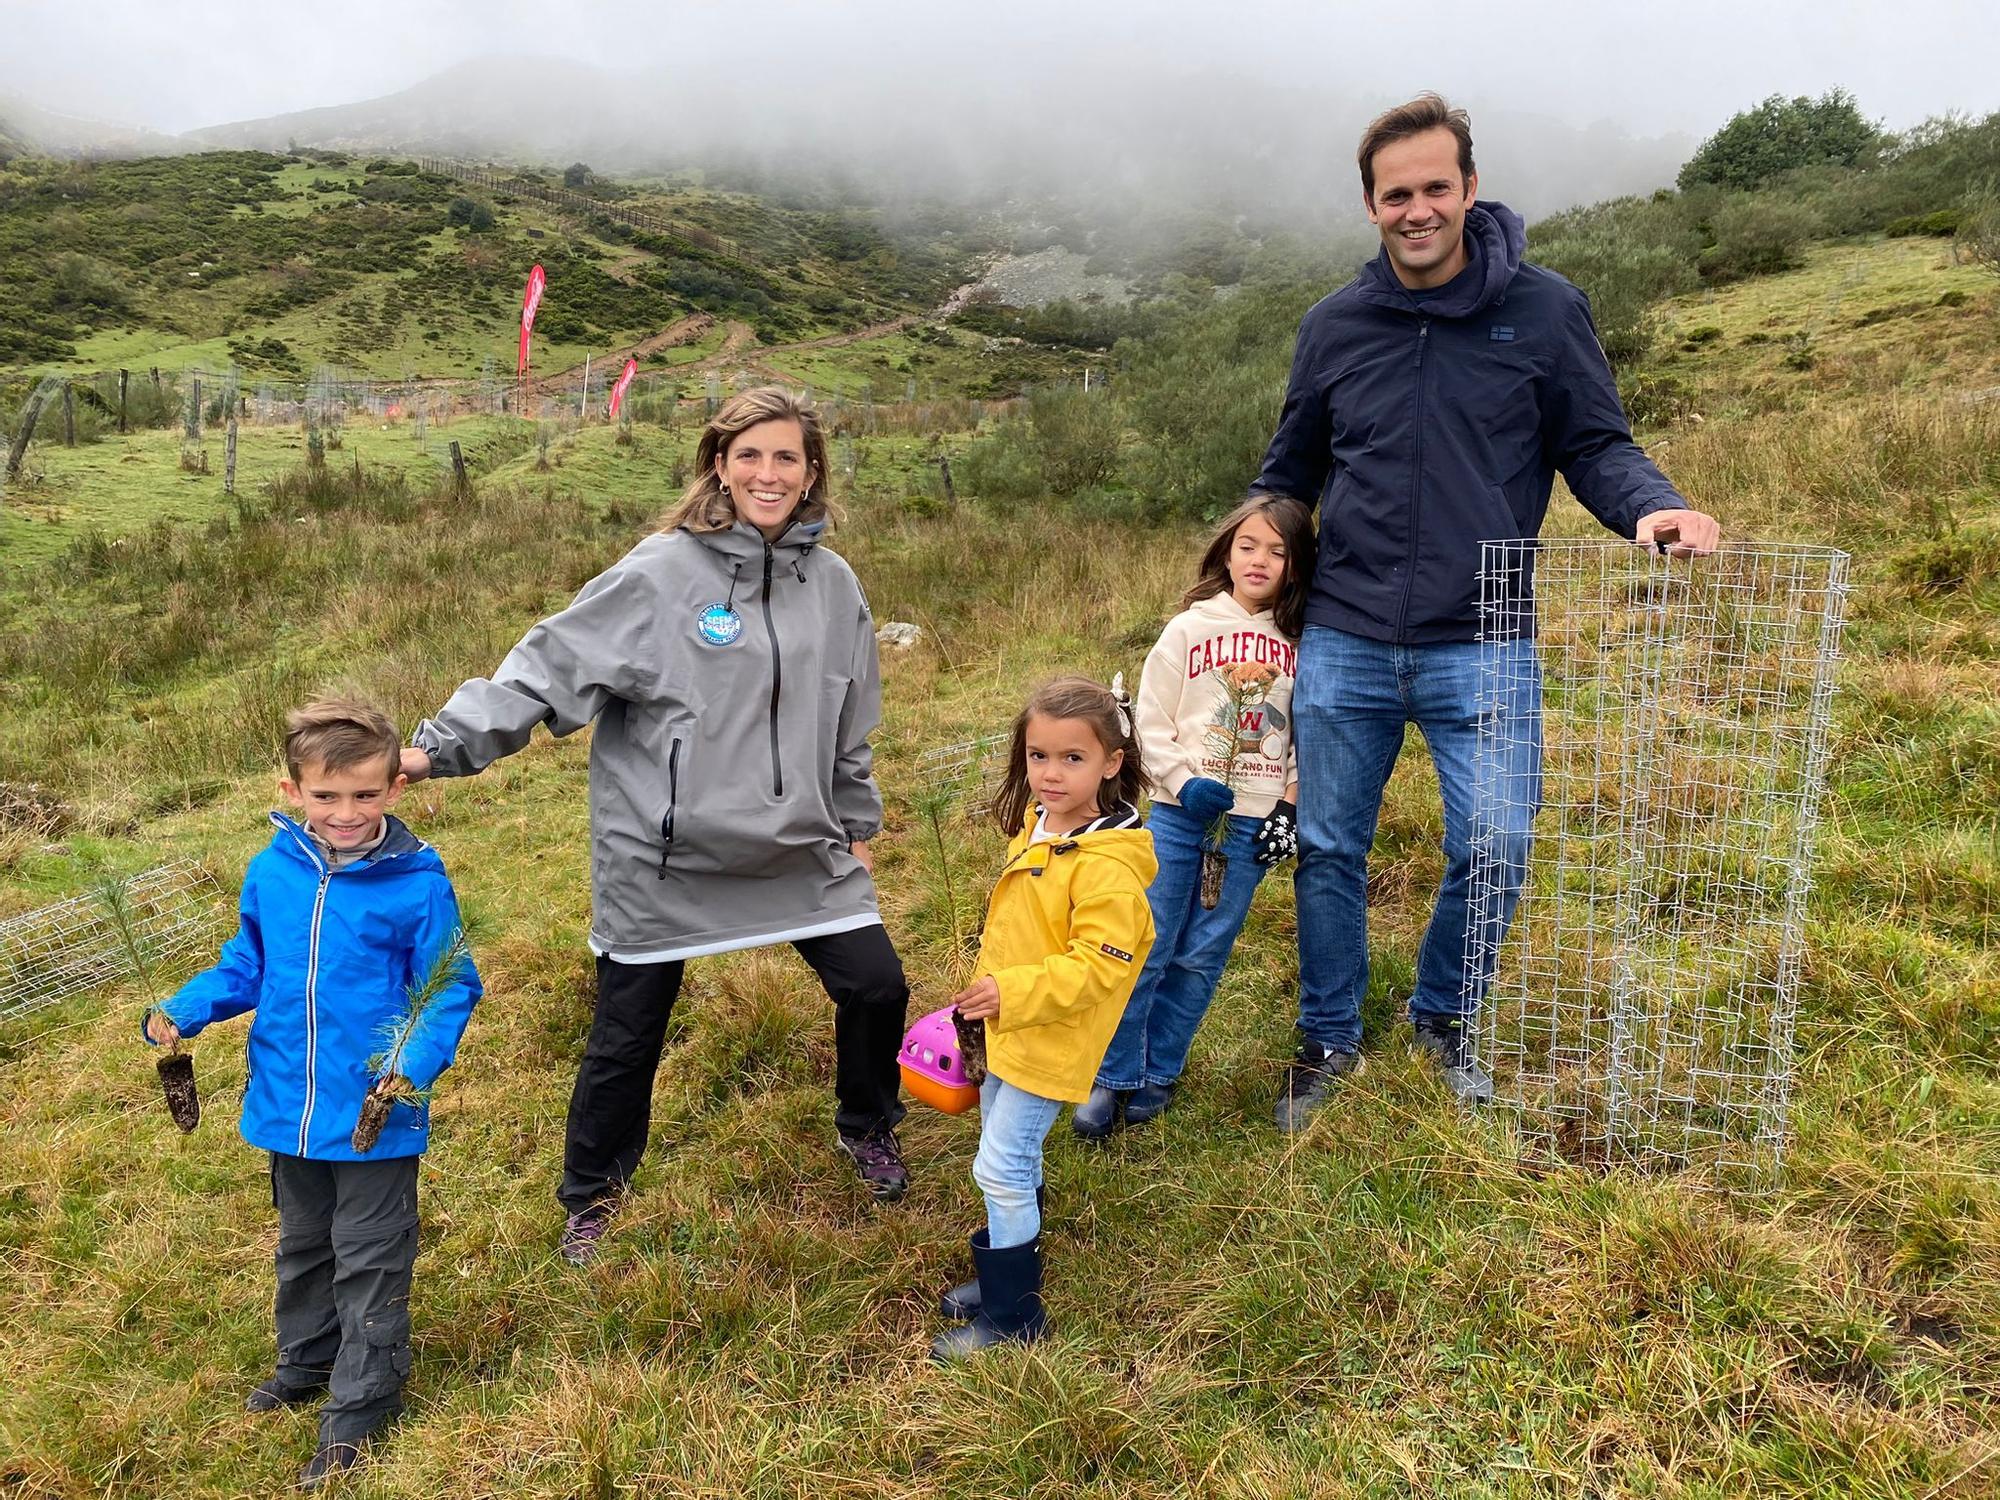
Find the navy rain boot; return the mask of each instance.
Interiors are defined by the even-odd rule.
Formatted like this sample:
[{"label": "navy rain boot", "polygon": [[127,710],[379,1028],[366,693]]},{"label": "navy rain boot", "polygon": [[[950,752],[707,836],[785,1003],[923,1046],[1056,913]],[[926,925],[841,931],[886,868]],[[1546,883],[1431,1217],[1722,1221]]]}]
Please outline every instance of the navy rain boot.
[{"label": "navy rain boot", "polygon": [[1039,1236],[1028,1244],[995,1250],[987,1245],[987,1232],[983,1228],[972,1236],[971,1244],[982,1297],[981,1311],[973,1321],[939,1334],[932,1343],[931,1356],[938,1363],[955,1363],[990,1347],[1010,1342],[1030,1343],[1046,1332],[1046,1317],[1042,1303],[1042,1267]]},{"label": "navy rain boot", "polygon": [[[966,1322],[976,1317],[981,1308],[981,1292],[977,1278],[949,1289],[940,1299],[940,1313],[952,1321]],[[1046,1219],[1046,1185],[1038,1185],[1036,1191],[1038,1215]]]}]

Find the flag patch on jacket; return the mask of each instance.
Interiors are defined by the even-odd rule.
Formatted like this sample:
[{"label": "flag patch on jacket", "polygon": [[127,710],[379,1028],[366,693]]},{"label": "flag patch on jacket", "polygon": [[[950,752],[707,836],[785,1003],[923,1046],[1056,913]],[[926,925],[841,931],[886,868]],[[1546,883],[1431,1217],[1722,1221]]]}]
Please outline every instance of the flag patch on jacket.
[{"label": "flag patch on jacket", "polygon": [[1133,962],[1133,954],[1106,943],[1099,945],[1102,952],[1123,962],[1129,963]]}]

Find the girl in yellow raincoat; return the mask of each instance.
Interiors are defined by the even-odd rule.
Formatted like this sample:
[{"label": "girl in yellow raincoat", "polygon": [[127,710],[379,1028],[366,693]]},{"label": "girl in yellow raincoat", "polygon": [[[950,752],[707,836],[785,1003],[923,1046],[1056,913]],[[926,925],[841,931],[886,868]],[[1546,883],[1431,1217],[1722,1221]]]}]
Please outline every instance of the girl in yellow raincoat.
[{"label": "girl in yellow raincoat", "polygon": [[1145,781],[1128,706],[1121,693],[1085,678],[1069,676],[1038,689],[1016,720],[1005,781],[994,807],[996,819],[1015,835],[989,903],[974,982],[953,1000],[960,1017],[985,1022],[988,1074],[981,1088],[981,1138],[972,1174],[985,1196],[988,1225],[970,1237],[977,1279],[944,1295],[945,1316],[968,1320],[934,1340],[933,1357],[950,1362],[1002,1341],[1033,1341],[1045,1330],[1040,1243],[1043,1142],[1063,1104],[1083,1102],[1153,942],[1154,928],[1146,891],[1157,869],[1151,839],[1136,808]]}]

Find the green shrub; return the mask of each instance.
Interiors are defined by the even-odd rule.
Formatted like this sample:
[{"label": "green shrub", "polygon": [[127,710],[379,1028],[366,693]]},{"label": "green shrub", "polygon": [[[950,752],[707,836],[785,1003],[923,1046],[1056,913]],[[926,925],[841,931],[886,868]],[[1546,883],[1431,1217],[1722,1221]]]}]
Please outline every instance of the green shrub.
[{"label": "green shrub", "polygon": [[1803,263],[1803,249],[1824,227],[1816,213],[1808,207],[1766,194],[1733,196],[1718,207],[1708,223],[1715,242],[1701,255],[1700,270],[1705,279],[1721,282],[1794,269]]},{"label": "green shrub", "polygon": [[1925,215],[1906,215],[1890,221],[1884,228],[1885,234],[1891,237],[1926,236],[1949,237],[1956,233],[1964,217],[1962,211],[1956,208],[1939,210]]},{"label": "green shrub", "polygon": [[1630,365],[1646,357],[1657,336],[1656,306],[1666,298],[1691,289],[1699,282],[1695,267],[1702,243],[1682,200],[1670,195],[1651,198],[1629,197],[1569,211],[1538,222],[1528,234],[1531,259],[1573,280],[1590,298],[1593,318],[1608,359],[1616,366]]}]

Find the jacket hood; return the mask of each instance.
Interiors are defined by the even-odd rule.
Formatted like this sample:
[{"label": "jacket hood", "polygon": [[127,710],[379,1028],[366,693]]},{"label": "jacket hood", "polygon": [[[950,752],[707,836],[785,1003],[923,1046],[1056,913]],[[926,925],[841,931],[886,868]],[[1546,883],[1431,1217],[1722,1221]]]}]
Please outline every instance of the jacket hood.
[{"label": "jacket hood", "polygon": [[[1128,868],[1143,887],[1150,884],[1158,869],[1151,835],[1139,813],[1130,804],[1122,803],[1069,835],[1044,842],[1050,857],[1075,853],[1112,859]],[[1009,855],[1017,857],[1028,848],[1040,810],[1038,804],[1031,804],[1022,830],[1017,836]]]},{"label": "jacket hood", "polygon": [[[426,858],[412,861],[406,868],[433,867],[442,872],[444,867],[435,852],[391,813],[385,816],[387,831],[380,845],[365,859],[344,868],[343,873],[371,870],[391,860],[400,860],[408,856],[421,855]],[[269,819],[281,835],[273,843],[290,855],[324,871],[325,862],[307,829],[294,819],[274,810]]]},{"label": "jacket hood", "polygon": [[[680,527],[704,547],[731,562],[757,563],[761,566],[766,540],[760,530],[739,519],[727,531],[705,532]],[[809,523],[794,522],[771,546],[774,553],[801,561],[822,541],[827,522],[822,520]]]},{"label": "jacket hood", "polygon": [[1503,204],[1479,199],[1466,213],[1463,235],[1469,264],[1430,298],[1419,300],[1398,280],[1384,246],[1356,280],[1359,295],[1370,303],[1434,317],[1461,318],[1472,316],[1499,301],[1523,262],[1526,245],[1524,220]]},{"label": "jacket hood", "polygon": [[1186,612],[1201,618],[1223,621],[1243,622],[1272,619],[1273,611],[1268,607],[1260,611],[1249,611],[1226,589],[1211,597],[1194,603]]}]

